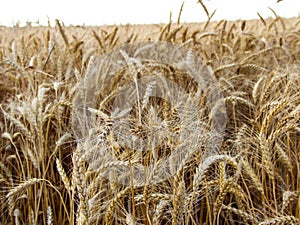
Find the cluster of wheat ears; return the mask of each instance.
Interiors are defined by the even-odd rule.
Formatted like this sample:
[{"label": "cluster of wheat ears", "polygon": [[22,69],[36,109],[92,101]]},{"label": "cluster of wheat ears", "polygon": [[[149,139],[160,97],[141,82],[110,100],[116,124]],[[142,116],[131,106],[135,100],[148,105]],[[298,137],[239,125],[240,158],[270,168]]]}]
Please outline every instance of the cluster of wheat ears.
[{"label": "cluster of wheat ears", "polygon": [[[164,25],[87,27],[67,27],[57,20],[55,27],[0,27],[0,124],[0,224],[137,224],[211,224],[300,224],[300,30],[300,18],[283,19],[274,12],[274,19],[261,19],[256,21],[211,21],[213,14],[207,13],[208,19],[206,23],[196,24],[182,24],[179,17],[177,22]],[[94,61],[121,45],[150,41],[167,42],[190,49],[212,68],[226,107],[226,125],[219,148],[214,150],[203,143],[204,130],[197,127],[200,123],[210,127],[210,112],[206,105],[208,97],[204,89],[196,106],[202,116],[192,117],[187,107],[182,106],[180,118],[178,107],[163,99],[149,95],[156,83],[149,83],[141,100],[135,103],[124,121],[127,131],[133,137],[138,137],[145,142],[143,151],[126,145],[120,129],[114,132],[110,128],[119,118],[113,117],[112,104],[121,88],[137,78],[132,71],[136,65],[130,64],[109,77],[97,77],[97,82],[91,75],[92,71],[101,71],[101,65],[95,66]],[[139,78],[154,72],[175,82],[189,95],[198,96],[194,79],[173,65],[149,63],[146,70],[139,72]],[[173,166],[172,160],[165,166],[166,179],[155,180],[155,171],[164,172],[159,167],[161,161],[171,155],[178,146],[184,151],[193,150]],[[89,129],[93,123],[79,120],[90,119],[81,115],[84,105],[78,104],[84,100],[93,102],[93,107],[88,108],[90,114],[97,114],[97,129]],[[153,169],[138,182],[132,176],[138,164]],[[156,138],[151,139],[150,129],[163,126],[166,132],[156,132]],[[124,178],[117,170],[123,167],[130,169]],[[101,91],[88,90],[96,81]],[[101,159],[100,151],[106,151],[111,158]],[[91,100],[88,91],[98,94]]]}]

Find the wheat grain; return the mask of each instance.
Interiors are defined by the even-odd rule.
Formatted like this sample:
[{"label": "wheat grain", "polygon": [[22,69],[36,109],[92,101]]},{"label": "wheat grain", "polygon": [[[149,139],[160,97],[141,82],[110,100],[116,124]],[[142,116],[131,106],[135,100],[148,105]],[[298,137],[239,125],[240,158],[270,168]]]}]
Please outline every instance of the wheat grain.
[{"label": "wheat grain", "polygon": [[239,102],[247,106],[252,109],[256,107],[248,100],[238,96],[230,95],[232,96],[225,97],[224,100],[226,101],[235,102]]},{"label": "wheat grain", "polygon": [[260,192],[263,197],[264,195],[264,190],[263,185],[259,178],[256,174],[254,168],[251,167],[247,161],[242,159],[241,161],[242,163],[243,169],[244,167],[244,172],[249,176],[252,181],[255,188]]},{"label": "wheat grain", "polygon": [[52,210],[50,206],[48,206],[47,211],[47,225],[53,225],[53,214]]},{"label": "wheat grain", "polygon": [[260,133],[261,134],[265,134],[266,131],[269,125],[274,118],[276,114],[282,110],[286,105],[287,101],[287,99],[284,99],[280,101],[273,107],[274,108],[270,110],[267,115],[264,119],[261,126]]},{"label": "wheat grain", "polygon": [[273,225],[277,224],[284,225],[296,225],[300,224],[300,220],[296,218],[293,216],[278,216],[280,217],[271,218],[259,223],[259,225]]},{"label": "wheat grain", "polygon": [[164,217],[164,212],[166,207],[168,207],[170,203],[167,201],[163,200],[161,201],[160,201],[155,210],[155,212],[153,218],[153,223],[154,225],[158,225],[162,224],[160,222],[163,217]]},{"label": "wheat grain", "polygon": [[264,18],[258,13],[257,13],[260,19],[264,26],[267,26],[267,24]]},{"label": "wheat grain", "polygon": [[256,224],[258,224],[258,220],[254,217],[248,213],[242,210],[226,205],[225,206],[223,203],[222,208],[230,212],[232,212],[237,215],[241,216],[241,218],[246,219],[248,221],[250,221]]},{"label": "wheat grain", "polygon": [[177,22],[178,25],[180,25],[180,21],[182,12],[183,11],[184,3],[185,2],[182,2],[179,12]]},{"label": "wheat grain", "polygon": [[20,225],[20,222],[19,218],[21,215],[21,213],[19,209],[15,209],[14,212],[15,221],[15,225]]},{"label": "wheat grain", "polygon": [[285,191],[283,194],[282,205],[281,212],[284,213],[288,208],[291,204],[292,203],[296,201],[299,197],[299,196],[300,195],[295,192],[289,191]]},{"label": "wheat grain", "polygon": [[220,39],[219,43],[220,49],[220,54],[223,55],[223,51],[224,51],[223,49],[224,45],[223,47],[225,32],[227,23],[226,19],[223,23],[222,29],[220,33]]},{"label": "wheat grain", "polygon": [[0,104],[0,107],[5,117],[13,123],[16,127],[17,128],[28,138],[31,138],[31,134],[29,130],[18,120],[11,116],[6,112],[4,110]]},{"label": "wheat grain", "polygon": [[60,33],[63,39],[66,46],[69,47],[69,42],[67,37],[65,33],[65,31],[59,21],[59,20],[56,19],[56,25],[58,26],[59,30]]},{"label": "wheat grain", "polygon": [[127,213],[129,214],[126,214],[126,224],[129,225],[135,225],[136,223],[133,218],[132,214],[131,213]]},{"label": "wheat grain", "polygon": [[71,191],[71,188],[69,178],[68,178],[66,173],[62,165],[61,161],[57,158],[56,159],[56,166],[60,176],[64,184],[66,189],[69,191]]},{"label": "wheat grain", "polygon": [[66,143],[72,136],[71,134],[67,132],[68,133],[66,133],[60,137],[56,143],[56,147],[59,147]]},{"label": "wheat grain", "polygon": [[264,88],[267,77],[265,76],[261,76],[255,84],[253,88],[252,94],[253,100],[254,98],[254,103],[257,103],[258,97],[261,93],[262,89]]}]

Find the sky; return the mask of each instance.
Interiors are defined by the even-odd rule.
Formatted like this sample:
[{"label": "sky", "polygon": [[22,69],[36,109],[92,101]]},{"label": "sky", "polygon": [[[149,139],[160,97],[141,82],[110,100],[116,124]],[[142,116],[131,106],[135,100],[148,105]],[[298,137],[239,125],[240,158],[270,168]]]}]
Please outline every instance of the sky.
[{"label": "sky", "polygon": [[[172,20],[176,23],[181,4],[184,2],[181,18],[181,22],[201,22],[206,20],[206,15],[198,0],[103,0],[25,0],[2,0],[0,11],[0,25],[12,26],[19,22],[20,25],[24,25],[28,20],[34,25],[38,20],[41,25],[47,25],[48,17],[51,25],[55,25],[55,19],[58,19],[66,25],[101,25],[106,24],[110,25],[119,24],[139,24],[162,23],[168,23],[172,11]],[[217,8],[216,14],[212,19],[217,20],[225,19],[229,20],[248,19],[258,19],[257,11],[265,18],[269,17],[273,15],[269,7],[275,10],[277,14],[283,17],[294,17],[300,15],[300,0],[283,0],[277,3],[277,0],[202,0],[211,14]]]}]

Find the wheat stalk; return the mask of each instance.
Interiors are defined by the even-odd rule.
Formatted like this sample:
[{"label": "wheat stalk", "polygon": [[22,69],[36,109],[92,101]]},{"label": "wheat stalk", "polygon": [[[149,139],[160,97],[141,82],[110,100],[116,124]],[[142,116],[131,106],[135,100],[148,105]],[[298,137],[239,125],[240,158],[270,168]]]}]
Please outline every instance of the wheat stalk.
[{"label": "wheat stalk", "polygon": [[183,224],[184,222],[184,217],[183,219],[184,214],[185,198],[185,185],[183,180],[181,180],[178,184],[176,181],[174,188],[173,202],[172,221],[172,225],[176,225]]}]

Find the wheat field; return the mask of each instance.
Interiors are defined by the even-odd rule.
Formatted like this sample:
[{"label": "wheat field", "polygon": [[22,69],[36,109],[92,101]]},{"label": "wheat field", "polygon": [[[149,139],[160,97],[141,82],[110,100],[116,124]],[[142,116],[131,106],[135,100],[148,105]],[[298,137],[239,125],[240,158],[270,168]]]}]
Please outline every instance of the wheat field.
[{"label": "wheat field", "polygon": [[[1,125],[0,156],[0,224],[128,224],[173,224],[205,225],[225,224],[300,224],[300,18],[283,19],[274,12],[274,18],[249,21],[211,21],[212,15],[208,15],[208,22],[195,24],[175,23],[152,25],[134,25],[94,27],[64,26],[63,22],[57,20],[55,27],[0,27],[0,121]],[[142,101],[136,101],[125,121],[113,116],[112,105],[121,89],[137,79],[132,72],[140,62],[127,61],[127,65],[108,78],[97,72],[105,69],[95,62],[121,46],[148,42],[170,43],[193,51],[213,73],[222,96],[227,118],[220,145],[216,150],[203,143],[214,135],[199,128],[201,124],[208,129],[211,125],[208,107],[209,95],[205,90],[198,96],[197,85],[191,76],[179,70],[175,65],[143,62],[147,70],[139,70],[138,78],[156,73],[169,79],[182,88],[188,98],[192,96],[198,100],[196,117],[190,114],[191,104],[178,97],[182,110],[164,99],[149,95],[156,83],[148,83]],[[129,146],[124,143],[123,127],[130,134],[144,141],[143,151],[138,151],[139,146]],[[168,165],[161,164],[162,159],[167,158],[177,147],[190,152],[176,163],[170,160]],[[137,180],[133,174],[138,165],[149,166],[151,172]],[[95,121],[85,115],[87,100],[91,103],[89,110],[98,115]],[[156,171],[168,173],[165,179],[155,180]],[[102,150],[108,152],[110,157],[104,159],[99,155]],[[124,124],[114,131],[111,127],[119,122]],[[155,127],[163,127],[163,132],[158,132]],[[155,137],[151,138],[154,129]]]}]

